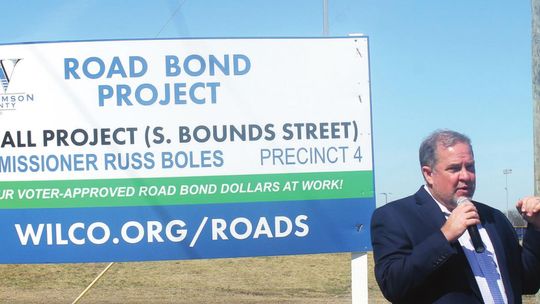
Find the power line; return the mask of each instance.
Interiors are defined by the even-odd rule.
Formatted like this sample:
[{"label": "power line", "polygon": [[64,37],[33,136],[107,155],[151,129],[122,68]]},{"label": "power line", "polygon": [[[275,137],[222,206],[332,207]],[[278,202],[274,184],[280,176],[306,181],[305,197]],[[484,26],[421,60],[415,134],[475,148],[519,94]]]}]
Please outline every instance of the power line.
[{"label": "power line", "polygon": [[184,0],[180,2],[178,6],[170,17],[162,27],[159,31],[155,37],[156,38],[158,38],[161,33],[170,22],[180,10],[183,5],[184,5],[187,0]]}]

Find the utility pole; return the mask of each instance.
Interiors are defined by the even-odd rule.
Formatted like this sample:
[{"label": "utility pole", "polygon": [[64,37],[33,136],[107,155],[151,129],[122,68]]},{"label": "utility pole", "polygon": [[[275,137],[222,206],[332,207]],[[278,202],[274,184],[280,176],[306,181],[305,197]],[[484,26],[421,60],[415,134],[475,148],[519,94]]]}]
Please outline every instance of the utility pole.
[{"label": "utility pole", "polygon": [[[534,189],[535,195],[540,195],[540,0],[531,0],[532,28],[531,27],[532,39],[532,91],[533,103],[533,134],[534,156]],[[536,296],[537,303],[540,299],[540,291]]]},{"label": "utility pole", "polygon": [[510,221],[510,212],[508,204],[509,199],[508,182],[508,175],[512,173],[512,169],[505,169],[504,168],[503,173],[505,176],[505,183],[506,201],[506,211],[507,217]]},{"label": "utility pole", "polygon": [[534,189],[535,195],[540,195],[540,0],[532,0],[532,31],[531,29],[532,37],[532,82],[533,112],[533,134],[534,156]]}]

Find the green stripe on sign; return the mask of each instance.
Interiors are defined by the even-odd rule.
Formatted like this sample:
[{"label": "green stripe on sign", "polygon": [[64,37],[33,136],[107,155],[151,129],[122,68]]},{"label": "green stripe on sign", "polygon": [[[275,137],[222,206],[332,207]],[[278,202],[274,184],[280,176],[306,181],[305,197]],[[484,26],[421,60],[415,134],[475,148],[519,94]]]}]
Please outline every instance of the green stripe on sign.
[{"label": "green stripe on sign", "polygon": [[373,197],[373,171],[349,171],[347,172],[328,172],[276,174],[186,177],[121,179],[77,180],[35,181],[22,181],[0,182],[0,209],[98,207],[172,205],[275,201],[356,198]]}]

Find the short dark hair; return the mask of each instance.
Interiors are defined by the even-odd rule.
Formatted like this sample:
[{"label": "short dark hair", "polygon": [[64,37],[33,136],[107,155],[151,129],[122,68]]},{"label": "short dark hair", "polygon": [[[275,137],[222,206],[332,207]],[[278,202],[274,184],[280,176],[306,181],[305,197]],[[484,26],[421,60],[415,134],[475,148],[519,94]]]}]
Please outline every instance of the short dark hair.
[{"label": "short dark hair", "polygon": [[442,145],[445,148],[451,147],[459,143],[463,143],[467,144],[470,148],[472,154],[472,149],[471,140],[465,135],[455,131],[443,129],[444,130],[437,130],[432,133],[424,139],[420,146],[419,153],[419,158],[421,167],[426,166],[433,168],[437,162],[437,158],[436,151],[438,145]]}]

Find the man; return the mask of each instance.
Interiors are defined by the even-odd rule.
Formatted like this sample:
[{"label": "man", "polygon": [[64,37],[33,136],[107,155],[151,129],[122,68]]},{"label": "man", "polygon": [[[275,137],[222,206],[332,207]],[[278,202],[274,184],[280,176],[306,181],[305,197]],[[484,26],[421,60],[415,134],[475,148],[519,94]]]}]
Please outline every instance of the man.
[{"label": "man", "polygon": [[[393,303],[459,303],[521,303],[521,294],[537,292],[540,287],[540,198],[528,197],[519,201],[516,207],[529,224],[521,247],[512,225],[501,212],[484,204],[470,200],[475,190],[475,165],[472,147],[469,138],[455,131],[443,130],[432,133],[421,145],[419,157],[425,184],[413,195],[382,206],[374,212],[371,225],[371,236],[374,254],[376,279],[385,297]],[[478,229],[485,251],[476,253],[468,230],[475,225]]]}]

